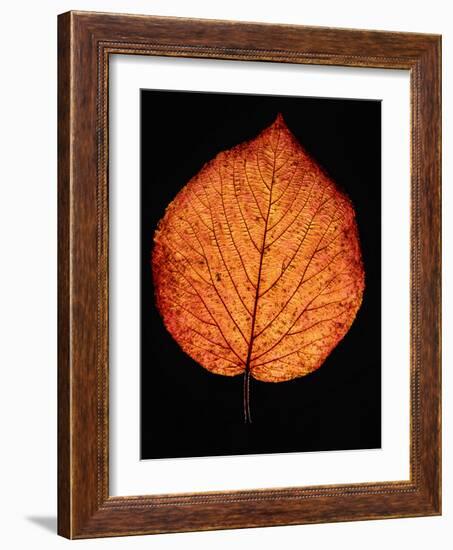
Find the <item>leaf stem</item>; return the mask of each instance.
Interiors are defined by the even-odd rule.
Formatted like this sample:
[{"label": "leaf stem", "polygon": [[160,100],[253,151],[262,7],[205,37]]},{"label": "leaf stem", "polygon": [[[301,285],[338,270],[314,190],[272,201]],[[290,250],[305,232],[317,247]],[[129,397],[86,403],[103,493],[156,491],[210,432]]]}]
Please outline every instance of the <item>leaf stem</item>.
[{"label": "leaf stem", "polygon": [[244,373],[243,384],[243,398],[244,418],[244,422],[247,424],[252,423],[250,408],[250,369],[247,367]]}]

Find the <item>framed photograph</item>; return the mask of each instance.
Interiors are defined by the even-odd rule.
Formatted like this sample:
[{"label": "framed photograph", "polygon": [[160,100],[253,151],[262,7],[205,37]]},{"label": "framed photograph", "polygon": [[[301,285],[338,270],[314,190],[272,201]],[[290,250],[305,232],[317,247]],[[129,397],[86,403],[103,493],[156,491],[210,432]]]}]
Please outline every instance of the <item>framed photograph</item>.
[{"label": "framed photograph", "polygon": [[441,514],[440,431],[440,278],[441,136],[440,37],[432,35],[79,12],[59,15],[59,404],[58,531],[67,538],[78,538],[435,515]]}]

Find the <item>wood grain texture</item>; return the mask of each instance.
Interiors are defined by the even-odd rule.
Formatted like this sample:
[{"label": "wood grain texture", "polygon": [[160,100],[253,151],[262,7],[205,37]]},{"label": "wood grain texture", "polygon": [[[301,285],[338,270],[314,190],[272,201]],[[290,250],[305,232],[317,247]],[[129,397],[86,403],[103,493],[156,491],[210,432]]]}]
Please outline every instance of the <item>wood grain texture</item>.
[{"label": "wood grain texture", "polygon": [[[59,171],[59,362],[58,379],[59,405],[58,532],[65,537],[74,538],[248,527],[440,514],[440,266],[440,145],[440,36],[399,33],[155,17],[72,12],[59,16]],[[110,497],[108,487],[108,90],[108,58],[111,53],[173,56],[354,66],[410,69],[412,114],[411,213],[411,481],[196,494],[125,497]]]},{"label": "wood grain texture", "polygon": [[70,333],[69,240],[70,210],[69,206],[70,194],[70,112],[69,104],[70,90],[70,61],[69,50],[70,16],[66,14],[60,18],[58,30],[58,531],[70,537],[71,511],[70,439],[71,435],[70,398],[71,389],[70,384],[71,371],[70,366]]}]

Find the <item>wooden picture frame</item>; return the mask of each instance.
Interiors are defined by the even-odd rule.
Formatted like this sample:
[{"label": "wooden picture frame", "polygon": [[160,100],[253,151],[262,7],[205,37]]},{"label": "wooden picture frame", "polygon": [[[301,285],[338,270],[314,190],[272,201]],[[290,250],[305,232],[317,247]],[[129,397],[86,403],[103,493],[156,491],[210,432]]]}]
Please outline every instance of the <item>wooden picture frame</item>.
[{"label": "wooden picture frame", "polygon": [[[58,290],[59,296],[58,397],[58,533],[68,538],[81,538],[388,518],[439,515],[441,511],[441,414],[440,333],[441,281],[440,234],[441,220],[441,88],[440,77],[441,39],[437,35],[340,29],[81,12],[69,12],[59,16],[58,27],[58,159]],[[411,122],[411,269],[410,480],[360,484],[184,494],[120,497],[109,495],[109,465],[108,218],[108,104],[109,58],[110,54],[204,58],[396,69],[410,70]]]}]

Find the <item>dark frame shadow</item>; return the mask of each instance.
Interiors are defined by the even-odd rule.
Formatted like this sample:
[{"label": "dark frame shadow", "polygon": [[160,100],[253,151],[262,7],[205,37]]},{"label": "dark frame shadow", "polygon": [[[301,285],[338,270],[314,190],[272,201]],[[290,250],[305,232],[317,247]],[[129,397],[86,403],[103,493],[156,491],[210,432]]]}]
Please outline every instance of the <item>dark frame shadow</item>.
[{"label": "dark frame shadow", "polygon": [[29,516],[25,518],[33,524],[37,525],[45,530],[53,533],[57,533],[57,516]]}]

